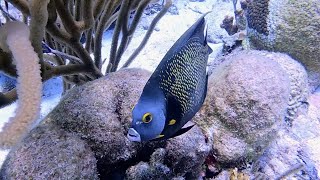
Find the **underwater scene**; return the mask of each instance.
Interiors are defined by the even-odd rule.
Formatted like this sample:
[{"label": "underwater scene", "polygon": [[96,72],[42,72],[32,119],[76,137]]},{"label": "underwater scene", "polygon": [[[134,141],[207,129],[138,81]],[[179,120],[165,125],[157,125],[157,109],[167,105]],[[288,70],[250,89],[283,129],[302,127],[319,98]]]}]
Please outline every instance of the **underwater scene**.
[{"label": "underwater scene", "polygon": [[87,0],[0,0],[0,180],[45,180],[50,179],[123,180],[320,180],[320,0]]}]

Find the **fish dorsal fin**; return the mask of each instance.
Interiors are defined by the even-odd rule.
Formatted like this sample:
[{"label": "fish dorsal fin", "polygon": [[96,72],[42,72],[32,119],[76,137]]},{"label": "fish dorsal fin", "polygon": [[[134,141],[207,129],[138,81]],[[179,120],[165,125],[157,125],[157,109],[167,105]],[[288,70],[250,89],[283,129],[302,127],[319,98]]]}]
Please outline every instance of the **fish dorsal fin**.
[{"label": "fish dorsal fin", "polygon": [[212,11],[209,11],[201,16],[188,30],[184,32],[184,33],[173,45],[169,50],[163,59],[168,58],[166,59],[171,59],[167,57],[169,56],[170,58],[175,52],[179,50],[185,45],[187,41],[193,37],[195,37],[200,38],[204,43],[205,39],[204,34],[205,25],[205,21],[204,17],[209,13]]},{"label": "fish dorsal fin", "polygon": [[213,52],[212,48],[208,45],[207,40],[207,28],[209,27],[206,26],[204,38],[204,44],[203,45],[208,47],[208,54],[211,54]]}]

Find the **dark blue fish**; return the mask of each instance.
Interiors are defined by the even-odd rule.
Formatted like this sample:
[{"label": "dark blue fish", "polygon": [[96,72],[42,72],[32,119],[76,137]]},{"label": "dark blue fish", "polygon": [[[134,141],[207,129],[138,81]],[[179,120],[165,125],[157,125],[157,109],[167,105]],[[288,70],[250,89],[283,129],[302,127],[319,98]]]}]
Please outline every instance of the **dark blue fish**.
[{"label": "dark blue fish", "polygon": [[208,59],[208,55],[212,52],[211,48],[207,45],[206,36],[204,35],[205,21],[204,17],[206,13],[182,35],[169,50],[160,63],[146,84],[139,100],[132,112],[133,119],[132,126],[129,130],[128,137],[131,141],[147,141],[155,139],[159,140],[171,138],[186,132],[193,127],[182,128],[196,113],[202,105],[206,96],[207,88],[207,77],[206,68]]}]

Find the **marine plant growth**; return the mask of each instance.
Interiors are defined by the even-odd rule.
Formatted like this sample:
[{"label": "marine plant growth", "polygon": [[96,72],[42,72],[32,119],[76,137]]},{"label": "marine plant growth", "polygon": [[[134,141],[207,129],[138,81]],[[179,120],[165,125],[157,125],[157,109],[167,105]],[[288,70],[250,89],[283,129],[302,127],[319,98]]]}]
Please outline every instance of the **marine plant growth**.
[{"label": "marine plant growth", "polygon": [[[12,77],[18,78],[18,84],[17,88],[5,93],[0,92],[0,107],[7,106],[19,98],[16,116],[7,123],[0,134],[0,147],[10,147],[20,139],[20,135],[27,130],[30,125],[38,116],[41,97],[41,83],[51,78],[58,76],[63,76],[64,90],[67,90],[73,87],[101,77],[111,72],[117,71],[122,54],[124,53],[130,42],[145,8],[156,1],[152,0],[95,0],[91,1],[71,0],[7,0],[1,2],[0,10],[6,19],[5,23],[0,21],[0,71]],[[172,4],[171,0],[166,0],[163,5],[162,9],[152,21],[141,44],[126,62],[124,66],[128,66],[139,53],[146,43],[152,32],[156,24],[166,12]],[[102,39],[103,33],[114,24],[114,28],[109,59],[102,59],[101,53]],[[21,14],[21,19],[16,18],[10,14],[10,9],[13,5]],[[107,62],[107,68],[105,72],[102,72],[102,65]]]}]

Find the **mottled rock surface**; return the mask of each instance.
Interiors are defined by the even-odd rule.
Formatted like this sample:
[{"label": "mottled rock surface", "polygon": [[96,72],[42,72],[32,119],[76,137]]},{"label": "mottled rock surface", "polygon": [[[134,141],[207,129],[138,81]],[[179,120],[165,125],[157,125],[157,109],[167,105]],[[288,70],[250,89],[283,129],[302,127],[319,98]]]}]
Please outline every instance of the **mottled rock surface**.
[{"label": "mottled rock surface", "polygon": [[283,53],[278,53],[263,51],[251,51],[253,52],[271,59],[279,64],[289,76],[290,84],[290,93],[287,111],[286,120],[287,121],[289,125],[291,125],[293,120],[296,118],[299,113],[299,112],[303,112],[306,111],[306,107],[307,107],[306,103],[308,98],[310,94],[308,83],[308,75],[304,67],[297,61],[293,59],[288,55]]},{"label": "mottled rock surface", "polygon": [[168,166],[173,170],[174,174],[185,177],[188,179],[197,179],[200,175],[202,169],[202,165],[211,150],[211,145],[207,141],[201,130],[198,126],[194,126],[193,128],[186,133],[176,137],[168,140],[166,147],[167,153],[165,157],[165,161]]},{"label": "mottled rock surface", "polygon": [[137,149],[139,144],[131,142],[125,137],[131,121],[131,109],[137,101],[147,80],[151,74],[147,70],[133,69],[124,69],[115,73],[112,73],[107,76],[85,84],[86,85],[75,88],[66,95],[59,104],[47,117],[54,119],[56,124],[69,132],[72,132],[86,141],[92,149],[101,164],[107,171],[116,168],[115,164],[128,160],[137,154]]},{"label": "mottled rock surface", "polygon": [[127,169],[126,174],[126,178],[130,180],[134,180],[155,179],[171,179],[173,175],[173,174],[170,168],[164,164],[164,159],[166,154],[166,150],[162,148],[158,148],[160,149],[155,150],[151,156],[149,163],[145,162],[140,162],[137,164]]},{"label": "mottled rock surface", "polygon": [[290,92],[290,82],[288,76],[279,64],[266,57],[251,51],[243,51],[226,58],[220,65],[213,70],[209,78],[207,97],[203,106],[196,118],[196,122],[206,133],[212,143],[214,155],[217,161],[221,164],[227,166],[238,164],[256,159],[260,156],[276,136],[276,133],[282,125],[284,119]]},{"label": "mottled rock surface", "polygon": [[144,162],[140,162],[136,165],[132,166],[126,171],[126,175],[128,179],[143,179],[147,177],[150,179],[170,179],[177,178],[196,179],[201,177],[202,166],[211,149],[211,145],[207,143],[204,135],[199,127],[195,126],[193,128],[184,134],[168,140],[165,147],[157,149],[152,155],[148,163]]},{"label": "mottled rock surface", "polygon": [[47,119],[47,122],[43,123],[31,131],[23,141],[9,153],[0,171],[0,179],[6,180],[7,179],[98,179],[96,159],[88,144],[73,134],[60,129],[51,123],[51,119]]},{"label": "mottled rock surface", "polygon": [[309,80],[312,92],[320,84],[320,36],[319,37],[320,28],[319,24],[320,18],[320,11],[319,13],[320,4],[320,0],[307,0],[303,1],[295,0],[255,0],[248,7],[247,13],[248,25],[248,38],[251,48],[262,50],[269,50],[287,53],[304,65],[308,71],[309,75]]},{"label": "mottled rock surface", "polygon": [[[127,137],[127,132],[131,122],[131,109],[137,101],[147,80],[151,73],[141,69],[123,69],[107,76],[74,88],[67,93],[56,107],[39,126],[34,129],[22,143],[8,157],[2,171],[4,177],[18,177],[26,171],[33,173],[29,178],[61,178],[70,177],[70,179],[93,179],[97,178],[106,179],[120,178],[137,179],[143,179],[147,178],[156,179],[162,178],[171,179],[175,177],[192,178],[198,178],[203,164],[211,149],[211,145],[207,143],[206,139],[200,128],[196,126],[184,134],[166,141],[158,141],[138,143],[129,141]],[[22,157],[26,159],[32,153],[31,159],[21,161]],[[61,174],[60,169],[67,170],[67,174]],[[44,162],[49,162],[53,162],[47,166]],[[34,176],[34,167],[38,168]],[[81,170],[86,166],[87,170]],[[77,158],[82,157],[81,161]]]},{"label": "mottled rock surface", "polygon": [[297,169],[285,177],[291,177],[299,179],[320,179],[320,156],[318,146],[319,148],[320,132],[319,133],[320,125],[320,115],[316,106],[319,106],[320,94],[314,94],[309,97],[309,108],[307,114],[300,114],[293,122],[292,127],[280,131],[277,139],[271,144],[269,148],[254,165],[253,170],[254,174],[263,173],[267,178],[273,179],[281,177],[289,171],[293,169]]}]

